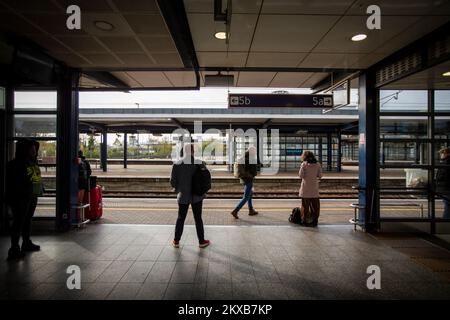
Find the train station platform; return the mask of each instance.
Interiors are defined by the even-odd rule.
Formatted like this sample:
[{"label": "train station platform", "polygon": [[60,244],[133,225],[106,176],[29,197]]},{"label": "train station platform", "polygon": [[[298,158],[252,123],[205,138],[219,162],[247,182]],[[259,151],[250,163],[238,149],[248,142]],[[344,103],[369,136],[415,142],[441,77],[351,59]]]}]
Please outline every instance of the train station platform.
[{"label": "train station platform", "polygon": [[[255,216],[248,216],[248,211],[245,205],[240,212],[240,219],[236,220],[230,214],[239,200],[235,199],[225,199],[207,198],[203,205],[203,220],[206,225],[247,226],[269,225],[284,226],[289,225],[288,218],[293,208],[300,206],[300,199],[254,199],[254,206],[260,215]],[[94,223],[101,224],[130,224],[153,225],[170,225],[176,222],[178,209],[174,194],[171,198],[103,198],[103,217]],[[349,206],[357,199],[321,199],[320,225],[349,225],[349,219],[354,218],[354,209]],[[422,213],[421,208],[412,205],[423,204],[424,215],[427,211],[425,199],[397,199],[395,203],[405,206],[392,206],[388,203],[383,205],[383,216],[400,218],[413,216],[420,217]],[[35,217],[55,217],[55,198],[40,198]],[[192,213],[188,213],[186,224],[190,225],[194,224]],[[443,209],[441,204],[437,204],[437,209],[440,213]]]},{"label": "train station platform", "polygon": [[[206,226],[205,231],[212,244],[207,249],[199,249],[196,244],[195,227],[186,225],[180,248],[173,248],[170,244],[173,234],[173,226],[151,226],[96,224],[83,229],[62,234],[37,233],[32,239],[43,247],[40,252],[30,254],[19,262],[0,262],[0,298],[5,299],[153,299],[323,299],[450,299],[450,252],[416,236],[405,234],[374,236],[366,233],[354,232],[350,226],[320,226],[316,229],[291,226]],[[69,265],[78,265],[81,270],[81,290],[67,290],[66,283],[68,275],[66,271]],[[367,268],[373,264],[381,268],[381,290],[371,290],[367,288]],[[3,236],[0,240],[1,253],[5,257],[9,244],[9,239]]]}]

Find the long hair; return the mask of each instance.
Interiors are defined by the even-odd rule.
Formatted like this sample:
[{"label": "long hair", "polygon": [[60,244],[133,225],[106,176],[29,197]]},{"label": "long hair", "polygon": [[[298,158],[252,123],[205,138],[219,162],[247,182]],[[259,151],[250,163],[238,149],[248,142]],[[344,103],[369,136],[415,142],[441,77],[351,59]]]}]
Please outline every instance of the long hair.
[{"label": "long hair", "polygon": [[317,163],[317,160],[314,155],[313,152],[309,151],[305,151],[302,156],[303,161],[306,161],[308,163]]}]

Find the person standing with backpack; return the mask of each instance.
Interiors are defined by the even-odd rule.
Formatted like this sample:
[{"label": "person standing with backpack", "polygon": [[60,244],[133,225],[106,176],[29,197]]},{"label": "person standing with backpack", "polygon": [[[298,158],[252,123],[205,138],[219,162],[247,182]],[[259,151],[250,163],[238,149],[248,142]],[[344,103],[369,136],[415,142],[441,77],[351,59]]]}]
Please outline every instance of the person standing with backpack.
[{"label": "person standing with backpack", "polygon": [[79,202],[82,203],[83,201],[85,192],[89,192],[90,188],[89,184],[89,180],[92,174],[92,172],[89,161],[86,158],[81,150],[79,150],[78,153],[79,162],[78,167],[79,176],[78,179],[78,186],[79,192],[78,196],[79,198]]},{"label": "person standing with backpack", "polygon": [[253,191],[253,181],[257,174],[258,167],[256,153],[256,147],[252,146],[247,149],[243,158],[238,161],[235,165],[235,176],[240,179],[240,183],[244,185],[244,192],[242,198],[231,214],[235,219],[238,219],[238,213],[243,206],[248,203],[249,212],[249,216],[253,216],[259,214],[253,207],[252,199]]},{"label": "person standing with backpack", "polygon": [[190,206],[192,207],[196,228],[200,248],[205,248],[210,244],[210,240],[205,240],[204,235],[204,227],[202,219],[202,207],[206,192],[209,190],[211,183],[211,178],[205,164],[201,161],[194,158],[194,144],[185,144],[183,150],[183,158],[178,162],[173,165],[171,174],[170,183],[177,195],[178,207],[178,217],[176,222],[174,239],[172,244],[175,248],[179,248],[179,243],[183,232],[185,220]]},{"label": "person standing with backpack", "polygon": [[319,179],[322,179],[322,168],[311,151],[305,151],[302,156],[303,161],[300,167],[299,174],[301,181],[301,186],[299,191],[299,195],[302,200],[301,203],[301,224],[309,226],[317,226],[320,213]]}]

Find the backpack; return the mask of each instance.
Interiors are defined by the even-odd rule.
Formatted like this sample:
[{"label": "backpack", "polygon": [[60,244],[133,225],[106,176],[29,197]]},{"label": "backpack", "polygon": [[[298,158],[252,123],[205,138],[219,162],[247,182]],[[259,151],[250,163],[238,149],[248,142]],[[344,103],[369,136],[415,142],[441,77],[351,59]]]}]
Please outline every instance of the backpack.
[{"label": "backpack", "polygon": [[202,196],[208,192],[211,188],[211,175],[209,171],[206,167],[205,165],[196,165],[196,169],[192,178],[192,193],[195,195]]},{"label": "backpack", "polygon": [[292,212],[289,217],[289,222],[297,224],[301,224],[301,212],[299,207],[297,207],[292,209]]},{"label": "backpack", "polygon": [[236,161],[233,166],[233,175],[235,178],[239,178],[239,165]]},{"label": "backpack", "polygon": [[83,160],[81,160],[78,166],[79,175],[79,179],[81,179],[86,180],[88,177],[88,172],[86,164]]}]

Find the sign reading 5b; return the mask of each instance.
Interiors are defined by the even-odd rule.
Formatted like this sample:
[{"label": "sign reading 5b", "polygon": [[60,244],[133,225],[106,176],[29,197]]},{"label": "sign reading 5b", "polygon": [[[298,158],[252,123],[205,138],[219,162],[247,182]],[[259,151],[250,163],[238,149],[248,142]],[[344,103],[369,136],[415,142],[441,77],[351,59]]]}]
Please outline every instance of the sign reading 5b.
[{"label": "sign reading 5b", "polygon": [[297,94],[229,94],[229,107],[280,107],[303,108],[333,108],[333,95],[319,95]]},{"label": "sign reading 5b", "polygon": [[230,96],[230,105],[235,106],[243,106],[250,105],[251,101],[249,97],[247,96]]}]

